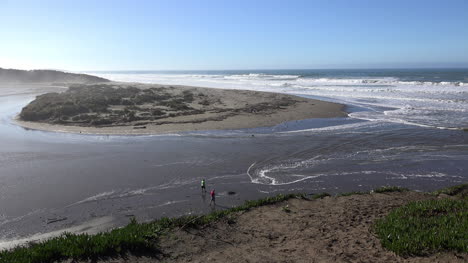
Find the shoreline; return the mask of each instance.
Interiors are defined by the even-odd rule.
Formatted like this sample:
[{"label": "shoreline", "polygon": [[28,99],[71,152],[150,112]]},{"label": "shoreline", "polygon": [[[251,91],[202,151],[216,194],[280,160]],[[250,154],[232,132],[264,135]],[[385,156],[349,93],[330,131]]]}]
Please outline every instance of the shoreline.
[{"label": "shoreline", "polygon": [[[213,113],[167,118],[172,120],[156,124],[135,125],[109,126],[99,127],[64,125],[46,123],[42,122],[24,121],[19,119],[19,114],[12,118],[12,123],[26,129],[55,132],[96,135],[156,135],[177,133],[182,132],[216,130],[230,130],[265,127],[269,127],[290,121],[296,121],[308,119],[323,118],[345,117],[349,115],[344,111],[345,105],[286,94],[245,90],[238,90],[185,86],[171,86],[177,90],[191,90],[195,92],[202,92],[213,96],[222,100],[225,107],[239,108],[241,103],[250,104],[254,104],[259,101],[266,103],[274,103],[282,99],[291,99],[297,103],[273,110],[269,110],[265,112],[238,112],[231,114]],[[157,87],[161,87],[161,85],[135,84],[142,88]],[[126,83],[126,85],[130,85],[134,83]]]}]

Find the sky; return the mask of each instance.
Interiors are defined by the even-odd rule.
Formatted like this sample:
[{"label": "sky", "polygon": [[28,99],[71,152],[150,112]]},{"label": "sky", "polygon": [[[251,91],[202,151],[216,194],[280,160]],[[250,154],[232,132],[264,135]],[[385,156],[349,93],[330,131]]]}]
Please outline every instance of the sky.
[{"label": "sky", "polygon": [[366,0],[281,0],[229,0],[98,0],[0,0],[0,67],[7,68],[34,69],[42,68],[76,71],[107,70],[186,70],[346,68],[391,68],[468,67],[468,0],[462,0]]}]

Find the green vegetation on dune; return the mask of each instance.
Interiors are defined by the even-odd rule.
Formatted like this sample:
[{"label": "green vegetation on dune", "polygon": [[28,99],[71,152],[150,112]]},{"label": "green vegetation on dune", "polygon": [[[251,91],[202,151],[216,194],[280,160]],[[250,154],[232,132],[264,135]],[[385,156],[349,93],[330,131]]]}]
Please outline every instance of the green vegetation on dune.
[{"label": "green vegetation on dune", "polygon": [[190,123],[200,123],[208,121],[220,121],[232,116],[257,113],[271,114],[299,102],[289,96],[254,93],[260,96],[259,102],[245,102],[246,95],[241,95],[226,91],[222,93],[203,88],[160,86],[135,84],[102,83],[89,85],[79,84],[71,85],[67,91],[59,93],[49,93],[41,95],[24,107],[19,115],[21,120],[27,121],[74,126],[92,127],[136,126]]},{"label": "green vegetation on dune", "polygon": [[9,251],[4,251],[0,253],[0,262],[17,263],[26,263],[53,262],[59,260],[70,258],[78,259],[104,257],[110,255],[117,255],[129,251],[139,251],[153,249],[153,245],[150,241],[150,234],[154,233],[155,224],[140,224],[133,220],[132,222],[123,228],[115,229],[109,232],[100,233],[95,235],[81,234],[71,234],[67,233],[40,243],[32,244],[26,247],[18,247]]},{"label": "green vegetation on dune", "polygon": [[100,84],[93,85],[72,85],[67,91],[60,93],[49,93],[37,96],[35,100],[22,109],[20,116],[22,120],[85,126],[95,126],[120,125],[136,121],[154,121],[169,116],[193,114],[201,112],[194,109],[186,104],[193,102],[194,98],[191,91],[185,90],[178,94],[169,94],[170,87],[164,88],[160,87],[156,88],[141,89],[136,87],[119,87],[114,85]]},{"label": "green vegetation on dune", "polygon": [[432,253],[448,251],[452,250],[460,252],[468,252],[468,204],[467,200],[437,199],[439,200],[431,200],[412,202],[402,207],[393,210],[389,215],[382,219],[378,220],[375,226],[376,232],[384,247],[400,255],[406,256],[411,255],[426,255]]}]

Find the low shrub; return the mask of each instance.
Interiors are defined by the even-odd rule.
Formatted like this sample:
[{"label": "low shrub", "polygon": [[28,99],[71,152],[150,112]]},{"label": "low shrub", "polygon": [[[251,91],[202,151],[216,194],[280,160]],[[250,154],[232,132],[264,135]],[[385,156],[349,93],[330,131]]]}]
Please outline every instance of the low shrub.
[{"label": "low shrub", "polygon": [[347,196],[358,195],[369,194],[369,192],[351,191],[353,192],[350,192],[344,193],[337,195],[340,196]]},{"label": "low shrub", "polygon": [[380,187],[376,189],[374,189],[375,194],[376,193],[380,193],[397,192],[402,192],[409,191],[409,189],[395,186],[382,186],[384,187]]},{"label": "low shrub", "polygon": [[451,196],[457,196],[461,198],[466,199],[468,198],[468,184],[460,184],[462,185],[458,185],[450,187],[435,191],[432,193],[435,195],[445,194]]},{"label": "low shrub", "polygon": [[331,196],[330,194],[326,193],[320,193],[318,194],[313,195],[309,198],[312,200],[321,199],[325,197]]}]

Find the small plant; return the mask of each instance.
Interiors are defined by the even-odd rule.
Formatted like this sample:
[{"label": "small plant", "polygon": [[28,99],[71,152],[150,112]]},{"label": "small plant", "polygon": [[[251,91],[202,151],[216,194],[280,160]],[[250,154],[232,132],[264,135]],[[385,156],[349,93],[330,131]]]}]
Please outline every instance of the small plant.
[{"label": "small plant", "polygon": [[165,115],[165,112],[159,109],[153,109],[151,112],[152,115],[155,116],[160,116]]},{"label": "small plant", "polygon": [[345,196],[360,195],[369,194],[369,192],[351,191],[353,192],[350,192],[344,193],[337,195],[340,196]]},{"label": "small plant", "polygon": [[380,187],[376,189],[374,189],[375,194],[376,193],[380,193],[397,192],[402,192],[409,191],[409,189],[405,188],[403,188],[395,186],[382,186],[384,187]]},{"label": "small plant", "polygon": [[312,200],[321,199],[325,197],[331,196],[330,194],[326,193],[320,193],[318,194],[313,195],[309,198]]},{"label": "small plant", "polygon": [[182,93],[183,98],[185,102],[189,103],[193,102],[194,98],[193,94],[192,92],[188,90],[184,90]]},{"label": "small plant", "polygon": [[290,213],[291,212],[291,208],[290,210],[289,205],[286,205],[282,207],[282,210],[287,213]]},{"label": "small plant", "polygon": [[232,216],[228,216],[227,221],[228,224],[231,225],[236,223],[236,219]]},{"label": "small plant", "polygon": [[468,198],[468,184],[460,184],[462,185],[458,185],[450,187],[435,191],[431,194],[437,195],[444,194],[451,196],[458,196],[464,199]]},{"label": "small plant", "polygon": [[210,105],[210,103],[208,99],[204,99],[200,101],[199,104],[205,106],[206,106]]}]

